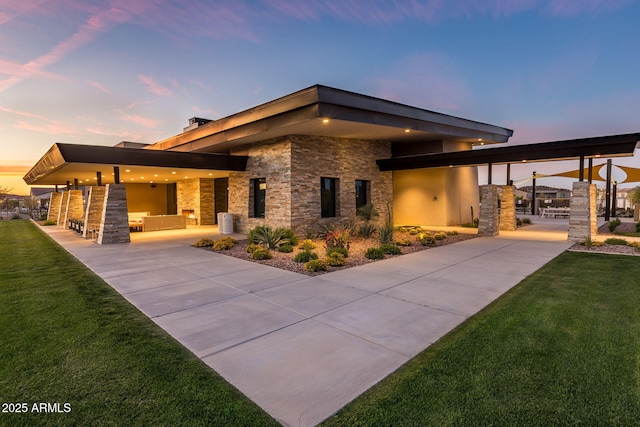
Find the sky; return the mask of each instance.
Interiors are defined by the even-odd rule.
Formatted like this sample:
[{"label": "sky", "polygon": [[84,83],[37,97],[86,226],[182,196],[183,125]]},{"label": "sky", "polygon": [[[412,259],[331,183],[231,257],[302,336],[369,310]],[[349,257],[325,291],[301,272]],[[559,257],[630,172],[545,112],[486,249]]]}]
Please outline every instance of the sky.
[{"label": "sky", "polygon": [[[510,145],[596,136],[640,132],[640,71],[640,0],[270,0],[259,1],[83,0],[0,0],[0,187],[12,187],[16,193],[29,193],[21,177],[56,142],[113,146],[122,140],[152,143],[180,133],[190,117],[221,118],[318,83],[515,130]],[[540,174],[577,169],[577,163],[515,165],[510,173],[516,182],[527,179],[535,169]],[[571,188],[571,180],[548,178],[537,183]],[[640,167],[640,155],[613,163]],[[503,169],[494,167],[494,183],[501,183]],[[480,170],[480,183],[486,183],[486,171]]]}]

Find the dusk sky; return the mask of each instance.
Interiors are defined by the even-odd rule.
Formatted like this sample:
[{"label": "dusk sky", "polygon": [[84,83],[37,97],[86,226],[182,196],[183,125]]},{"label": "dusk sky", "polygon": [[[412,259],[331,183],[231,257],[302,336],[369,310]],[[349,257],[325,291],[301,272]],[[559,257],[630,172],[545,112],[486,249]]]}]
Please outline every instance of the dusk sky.
[{"label": "dusk sky", "polygon": [[[21,178],[55,141],[112,146],[123,140],[152,143],[181,132],[190,117],[220,118],[318,83],[513,129],[511,144],[541,142],[584,137],[640,132],[640,0],[447,0],[379,1],[351,0],[179,1],[159,0],[0,0],[0,186],[13,187],[18,193],[29,193]],[[553,173],[577,168],[577,164],[525,165],[511,170],[514,181],[528,176],[532,168]],[[640,168],[640,157],[614,162]],[[570,179],[552,183],[570,188]],[[502,183],[499,169],[493,182]]]}]

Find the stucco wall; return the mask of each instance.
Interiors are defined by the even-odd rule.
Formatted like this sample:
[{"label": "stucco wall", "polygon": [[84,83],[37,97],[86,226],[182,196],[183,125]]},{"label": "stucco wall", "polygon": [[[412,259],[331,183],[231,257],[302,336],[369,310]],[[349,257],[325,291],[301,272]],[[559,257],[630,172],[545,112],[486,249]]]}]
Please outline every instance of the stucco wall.
[{"label": "stucco wall", "polygon": [[442,168],[395,171],[393,175],[394,205],[394,217],[396,225],[456,225],[471,222],[471,207],[473,207],[475,217],[479,215],[478,204],[478,198],[477,171],[475,167],[465,167],[463,168]]},{"label": "stucco wall", "polygon": [[161,184],[155,184],[155,189],[149,184],[125,184],[127,197],[127,203],[129,212],[150,212],[151,215],[162,215],[167,214],[167,185]]}]

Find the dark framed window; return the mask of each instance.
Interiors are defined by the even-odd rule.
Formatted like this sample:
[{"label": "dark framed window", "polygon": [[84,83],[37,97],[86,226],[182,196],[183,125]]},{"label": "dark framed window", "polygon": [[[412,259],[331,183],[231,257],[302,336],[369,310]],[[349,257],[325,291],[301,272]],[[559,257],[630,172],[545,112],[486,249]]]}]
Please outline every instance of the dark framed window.
[{"label": "dark framed window", "polygon": [[253,178],[251,182],[253,201],[252,205],[253,211],[251,216],[257,218],[265,218],[266,194],[266,178]]},{"label": "dark framed window", "polygon": [[331,178],[321,177],[321,217],[336,217],[336,204],[337,194],[336,190],[337,178]]},{"label": "dark framed window", "polygon": [[365,205],[369,203],[369,196],[368,191],[369,185],[369,181],[363,180],[355,180],[355,191],[356,205],[356,209],[358,209]]}]

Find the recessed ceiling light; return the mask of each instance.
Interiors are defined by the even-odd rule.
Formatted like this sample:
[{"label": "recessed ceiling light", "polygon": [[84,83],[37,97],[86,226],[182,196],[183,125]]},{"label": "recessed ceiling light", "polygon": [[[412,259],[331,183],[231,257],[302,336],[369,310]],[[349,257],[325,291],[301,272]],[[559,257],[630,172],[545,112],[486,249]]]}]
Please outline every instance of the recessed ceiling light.
[{"label": "recessed ceiling light", "polygon": [[129,179],[132,181],[134,181],[134,178]]},{"label": "recessed ceiling light", "polygon": [[212,173],[207,174],[210,176],[212,176]]},{"label": "recessed ceiling light", "polygon": [[125,172],[131,172],[130,169],[126,169]]},{"label": "recessed ceiling light", "polygon": [[326,118],[324,120],[323,118],[323,123],[326,124],[330,122],[330,120]]},{"label": "recessed ceiling light", "polygon": [[154,174],[154,177],[158,177],[158,174]]},{"label": "recessed ceiling light", "polygon": [[404,132],[406,133],[410,133],[411,130],[409,129],[405,129]]},{"label": "recessed ceiling light", "polygon": [[168,179],[164,179],[164,181],[168,181]]},{"label": "recessed ceiling light", "polygon": [[172,174],[176,174],[176,172],[174,171],[172,171]]},{"label": "recessed ceiling light", "polygon": [[522,162],[525,163],[528,161],[525,159],[523,159]]}]

